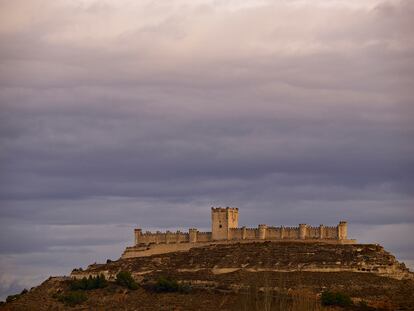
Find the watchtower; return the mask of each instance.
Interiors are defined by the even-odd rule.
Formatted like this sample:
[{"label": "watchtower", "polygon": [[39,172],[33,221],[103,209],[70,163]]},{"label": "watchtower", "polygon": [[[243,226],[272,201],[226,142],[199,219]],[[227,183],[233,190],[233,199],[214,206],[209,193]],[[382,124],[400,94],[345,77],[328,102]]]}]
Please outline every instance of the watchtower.
[{"label": "watchtower", "polygon": [[212,240],[229,240],[229,228],[238,228],[238,208],[232,208],[228,207],[224,208],[219,207],[217,208],[211,207],[212,225]]},{"label": "watchtower", "polygon": [[339,240],[347,239],[347,222],[345,221],[340,221],[338,226],[337,227],[337,236]]}]

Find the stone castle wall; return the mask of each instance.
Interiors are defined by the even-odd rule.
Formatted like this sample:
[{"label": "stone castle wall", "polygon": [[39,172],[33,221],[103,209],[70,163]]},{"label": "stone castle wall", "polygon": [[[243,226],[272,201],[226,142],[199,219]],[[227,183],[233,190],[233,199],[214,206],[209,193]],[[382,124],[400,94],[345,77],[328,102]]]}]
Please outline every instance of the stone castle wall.
[{"label": "stone castle wall", "polygon": [[179,231],[173,232],[169,231],[163,232],[158,231],[154,233],[149,231],[142,233],[142,229],[135,229],[135,245],[146,244],[160,244],[183,243],[187,243],[190,241],[189,237],[190,233],[183,232]]},{"label": "stone castle wall", "polygon": [[[347,239],[343,228],[347,224],[342,222],[337,226],[330,227],[326,226],[313,227],[305,224],[302,224],[297,227],[269,227],[265,225],[260,225],[256,228],[248,228],[244,227],[238,228],[229,228],[226,240],[305,240],[309,239],[314,240],[342,240]],[[196,229],[191,228],[188,233],[179,231],[173,232],[169,231],[163,232],[147,232],[143,233],[140,229],[135,229],[135,245],[163,244],[184,243],[195,243],[202,242],[223,241],[222,237],[217,240],[213,238],[212,232],[201,232]]]},{"label": "stone castle wall", "polygon": [[197,231],[196,243],[197,242],[207,242],[212,241],[212,233],[210,232],[199,232]]},{"label": "stone castle wall", "polygon": [[221,243],[257,241],[312,241],[320,241],[344,244],[355,242],[347,239],[347,223],[342,221],[336,226],[331,227],[322,225],[315,227],[310,226],[306,224],[301,224],[296,227],[279,227],[269,226],[262,224],[255,228],[238,227],[238,220],[239,212],[238,208],[212,208],[211,210],[211,232],[200,232],[195,228],[191,228],[186,232],[177,231],[173,232],[169,231],[163,232],[158,231],[153,233],[148,231],[144,233],[141,229],[135,229],[135,241],[134,246],[127,248],[124,257],[133,257],[145,254],[152,254],[165,252],[186,250],[195,246],[213,242],[216,243]]}]

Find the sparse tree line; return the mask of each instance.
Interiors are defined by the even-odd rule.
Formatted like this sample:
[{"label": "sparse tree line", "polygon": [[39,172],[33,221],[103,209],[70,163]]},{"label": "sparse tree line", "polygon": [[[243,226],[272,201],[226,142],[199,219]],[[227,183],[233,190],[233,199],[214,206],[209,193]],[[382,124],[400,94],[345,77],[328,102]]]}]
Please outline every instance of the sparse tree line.
[{"label": "sparse tree line", "polygon": [[[116,276],[115,281],[108,281],[103,274],[96,276],[89,276],[88,278],[76,279],[69,281],[69,286],[67,291],[58,292],[54,294],[54,297],[67,305],[73,306],[84,302],[88,299],[86,291],[105,288],[111,285],[114,286],[119,286],[131,290],[137,290],[140,286],[140,285],[136,282],[129,271],[120,271]],[[160,276],[155,283],[148,283],[141,286],[143,289],[160,293],[163,292],[172,292],[189,293],[191,290],[191,286],[180,284],[172,278]]]}]

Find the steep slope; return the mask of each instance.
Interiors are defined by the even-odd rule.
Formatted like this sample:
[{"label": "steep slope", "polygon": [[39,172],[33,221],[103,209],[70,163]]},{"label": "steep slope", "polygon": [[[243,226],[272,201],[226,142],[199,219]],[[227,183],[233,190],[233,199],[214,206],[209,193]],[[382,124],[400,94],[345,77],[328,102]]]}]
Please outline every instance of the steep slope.
[{"label": "steep slope", "polygon": [[397,261],[395,257],[379,245],[367,244],[341,245],[318,243],[307,243],[289,242],[285,243],[265,242],[258,242],[254,243],[214,244],[201,248],[193,248],[186,252],[180,252],[156,255],[131,259],[126,259],[103,265],[90,265],[86,271],[73,271],[72,276],[80,276],[103,273],[109,278],[113,277],[120,270],[126,270],[131,271],[137,275],[150,273],[156,270],[169,270],[177,272],[194,272],[201,271],[216,274],[239,270],[252,272],[263,271],[269,271],[290,272],[294,271],[313,272],[343,272],[372,273],[397,279],[412,278],[413,276],[405,266]]},{"label": "steep slope", "polygon": [[[316,296],[325,290],[337,291],[351,296],[355,301],[362,300],[383,310],[414,310],[414,283],[413,274],[392,255],[377,245],[334,245],[318,243],[286,243],[265,242],[259,243],[214,244],[201,248],[194,248],[186,252],[180,252],[114,261],[103,264],[92,264],[85,270],[73,270],[72,278],[103,274],[109,279],[114,279],[118,271],[130,271],[141,286],[135,292],[112,284],[106,288],[88,291],[88,301],[70,309],[119,310],[261,310],[265,302],[272,301],[272,310],[323,310]],[[66,291],[69,283],[68,278],[51,278],[40,286],[32,290],[15,301],[4,305],[0,310],[63,310],[68,308],[53,297],[58,293]],[[190,293],[155,293],[147,288],[161,277],[169,277],[183,284],[189,284],[191,289]],[[260,303],[255,300],[262,296]]]}]

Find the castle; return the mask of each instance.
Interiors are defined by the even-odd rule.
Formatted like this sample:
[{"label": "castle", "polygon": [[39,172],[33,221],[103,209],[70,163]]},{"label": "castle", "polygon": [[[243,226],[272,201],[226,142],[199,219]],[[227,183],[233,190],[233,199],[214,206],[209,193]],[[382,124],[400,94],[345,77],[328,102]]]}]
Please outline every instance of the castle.
[{"label": "castle", "polygon": [[279,227],[269,226],[262,224],[255,228],[238,227],[238,220],[239,212],[238,208],[222,207],[215,208],[211,207],[211,232],[201,232],[194,228],[190,228],[188,232],[183,232],[179,231],[173,232],[168,231],[164,232],[148,232],[143,233],[141,228],[134,229],[135,241],[135,245],[131,247],[127,247],[121,258],[127,258],[144,256],[182,250],[187,250],[193,247],[202,246],[209,243],[226,243],[254,241],[287,241],[310,242],[320,242],[346,244],[353,244],[357,241],[347,239],[347,223],[341,220],[338,225],[332,227],[321,225],[317,227],[313,227],[306,224],[301,224],[297,227]]}]

